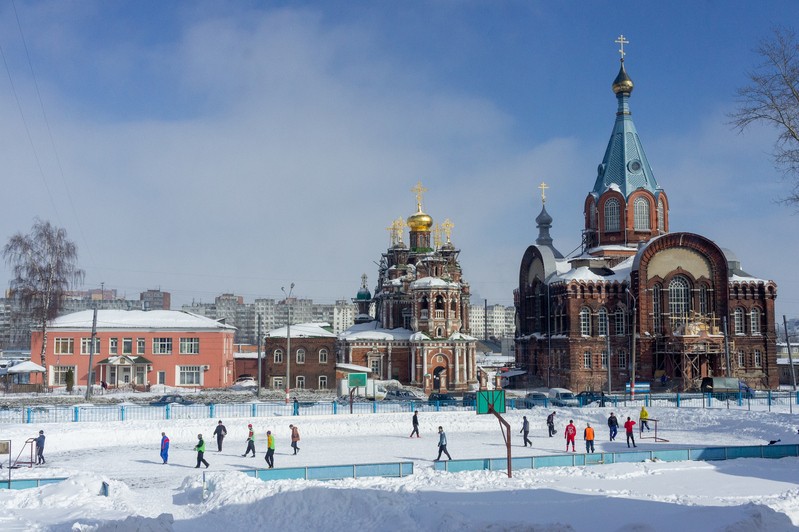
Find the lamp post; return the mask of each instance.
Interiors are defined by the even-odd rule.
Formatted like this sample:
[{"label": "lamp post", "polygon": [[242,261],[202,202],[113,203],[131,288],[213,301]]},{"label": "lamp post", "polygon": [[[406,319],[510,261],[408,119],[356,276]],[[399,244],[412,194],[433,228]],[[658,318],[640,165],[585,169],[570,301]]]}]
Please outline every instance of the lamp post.
[{"label": "lamp post", "polygon": [[635,382],[636,360],[636,308],[637,300],[628,287],[627,286],[626,291],[629,297],[632,297],[633,301],[631,318],[632,332],[631,360],[632,368],[630,382],[631,401],[635,401]]},{"label": "lamp post", "polygon": [[291,304],[290,299],[295,285],[292,281],[288,295],[283,287],[280,288],[286,297],[286,301],[288,314],[287,321],[287,335],[286,342],[287,346],[286,361],[286,391],[285,400],[287,405],[290,401],[290,361],[291,357],[290,334],[291,312]]}]

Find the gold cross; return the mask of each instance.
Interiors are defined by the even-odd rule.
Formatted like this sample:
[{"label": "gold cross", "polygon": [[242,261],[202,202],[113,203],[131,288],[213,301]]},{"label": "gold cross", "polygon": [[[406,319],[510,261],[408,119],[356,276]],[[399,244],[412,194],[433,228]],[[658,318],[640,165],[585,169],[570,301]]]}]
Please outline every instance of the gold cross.
[{"label": "gold cross", "polygon": [[415,187],[410,190],[415,193],[417,201],[417,207],[419,212],[421,212],[422,198],[422,194],[429,190],[422,185],[420,180]]},{"label": "gold cross", "polygon": [[402,243],[403,239],[403,232],[406,225],[404,219],[401,217],[399,217],[393,222],[395,243]]},{"label": "gold cross", "polygon": [[450,242],[451,232],[454,225],[448,218],[441,224],[441,226],[446,236],[446,239],[448,243]]},{"label": "gold cross", "polygon": [[541,189],[541,193],[542,203],[545,203],[546,199],[545,193],[546,189],[551,188],[544,182],[543,182],[537,187]]},{"label": "gold cross", "polygon": [[392,224],[388,227],[386,227],[386,230],[389,231],[390,235],[390,245],[393,246],[396,244],[396,222],[392,222]]},{"label": "gold cross", "polygon": [[440,248],[442,243],[441,240],[441,233],[442,231],[441,224],[436,224],[433,230],[434,244],[436,248],[436,249]]},{"label": "gold cross", "polygon": [[621,60],[624,61],[624,56],[626,55],[624,51],[624,46],[625,44],[629,44],[629,41],[622,35],[620,35],[614,42],[619,44],[620,46],[619,52],[621,56]]}]

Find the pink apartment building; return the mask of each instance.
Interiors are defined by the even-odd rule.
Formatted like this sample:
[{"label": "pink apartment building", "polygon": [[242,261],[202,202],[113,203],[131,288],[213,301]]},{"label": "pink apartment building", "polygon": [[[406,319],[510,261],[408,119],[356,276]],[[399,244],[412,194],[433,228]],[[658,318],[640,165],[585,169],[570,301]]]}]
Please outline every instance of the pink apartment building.
[{"label": "pink apartment building", "polygon": [[[234,380],[234,339],[235,327],[204,317],[182,311],[160,310],[142,311],[98,310],[92,372],[95,384],[105,381],[109,386],[162,384],[175,387],[210,388],[229,386]],[[76,386],[84,386],[88,383],[92,332],[93,310],[87,310],[55,318],[49,325],[46,358],[49,386],[65,386],[67,370],[73,369]],[[42,341],[41,331],[33,331],[31,343],[32,360],[43,365],[40,356]]]}]

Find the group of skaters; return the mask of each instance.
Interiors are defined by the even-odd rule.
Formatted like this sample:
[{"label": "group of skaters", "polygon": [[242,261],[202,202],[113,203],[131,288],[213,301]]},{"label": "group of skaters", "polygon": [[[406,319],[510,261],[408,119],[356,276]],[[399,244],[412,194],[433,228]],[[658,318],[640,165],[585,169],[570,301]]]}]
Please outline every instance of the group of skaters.
[{"label": "group of skaters", "polygon": [[[267,450],[264,458],[269,469],[274,468],[275,439],[271,430],[266,431]],[[202,463],[207,469],[210,464],[205,460],[204,455],[206,448],[205,441],[202,434],[197,434],[198,441],[194,448],[197,453],[197,459],[195,468],[199,468]],[[246,440],[247,447],[242,457],[250,456],[254,458],[256,454],[255,443],[255,432],[252,424],[248,424],[248,434]],[[221,419],[212,434],[216,439],[218,449],[217,452],[222,452],[223,441],[227,435],[227,430]],[[160,455],[164,465],[168,463],[168,457],[170,441],[165,432],[162,432]],[[291,433],[291,445],[294,455],[298,454],[299,450],[298,443],[300,439],[299,428],[291,423],[289,426]]]},{"label": "group of skaters", "polygon": [[[566,442],[566,452],[571,445],[571,452],[576,452],[575,443],[577,429],[571,419],[565,429],[564,434]],[[585,443],[586,453],[594,453],[595,429],[587,422],[583,432],[583,436]],[[637,447],[634,437],[634,427],[637,423],[628,416],[623,425],[625,431],[627,447]],[[615,442],[619,427],[619,421],[615,414],[611,412],[608,418],[607,423],[609,430],[609,440]],[[638,417],[641,423],[641,430],[650,430],[649,423],[649,413],[643,405]],[[552,437],[556,434],[555,425],[555,419],[556,413],[554,410],[547,418],[548,436]],[[526,447],[528,443],[532,446],[532,442],[528,439],[529,427],[529,423],[525,415],[524,417],[521,431],[524,435],[524,446]]]}]

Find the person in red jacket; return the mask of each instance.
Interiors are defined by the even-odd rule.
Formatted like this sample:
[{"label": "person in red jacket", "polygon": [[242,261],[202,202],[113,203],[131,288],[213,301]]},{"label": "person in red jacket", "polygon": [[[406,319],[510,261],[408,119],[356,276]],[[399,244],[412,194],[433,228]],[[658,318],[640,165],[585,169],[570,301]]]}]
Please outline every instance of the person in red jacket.
[{"label": "person in red jacket", "polygon": [[635,421],[632,421],[630,417],[627,417],[627,421],[623,424],[626,432],[627,443],[628,449],[630,446],[630,442],[632,442],[632,447],[636,447],[635,443],[634,438],[633,428],[636,423]]},{"label": "person in red jacket", "polygon": [[576,428],[573,423],[573,420],[569,420],[569,424],[567,425],[565,430],[566,446],[566,451],[568,451],[569,446],[570,442],[572,447],[572,452],[576,452],[575,445]]}]

